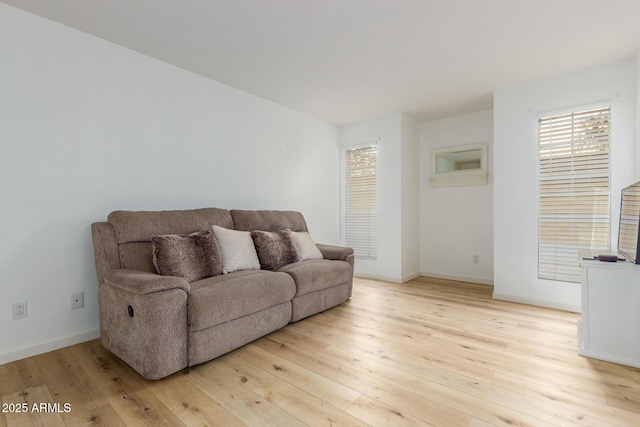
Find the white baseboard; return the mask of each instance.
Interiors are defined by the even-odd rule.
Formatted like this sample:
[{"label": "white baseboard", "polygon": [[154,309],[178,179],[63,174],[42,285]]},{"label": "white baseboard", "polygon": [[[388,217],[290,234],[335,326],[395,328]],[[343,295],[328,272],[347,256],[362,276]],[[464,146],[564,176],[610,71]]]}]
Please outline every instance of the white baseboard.
[{"label": "white baseboard", "polygon": [[3,364],[49,352],[55,350],[84,342],[99,338],[101,333],[98,329],[88,331],[69,337],[24,348],[6,353],[0,354],[0,364]]},{"label": "white baseboard", "polygon": [[396,283],[404,283],[422,275],[418,272],[400,277],[402,278],[377,275],[366,274],[355,272],[353,276],[357,277],[376,280],[386,281]]},{"label": "white baseboard", "polygon": [[421,276],[422,275],[418,272],[415,272],[415,273],[403,276],[402,278],[402,282],[404,283],[408,281],[416,278]]},{"label": "white baseboard", "polygon": [[399,283],[404,283],[415,278],[423,276],[448,280],[468,282],[472,283],[489,285],[493,285],[493,280],[474,277],[451,275],[427,272],[418,272],[406,275],[401,278],[369,274],[357,272],[353,274],[355,277]]},{"label": "white baseboard", "polygon": [[606,354],[582,348],[579,348],[578,354],[585,357],[593,358],[605,361],[633,367],[640,368],[640,363],[638,360],[630,359],[622,357],[615,355]]},{"label": "white baseboard", "polygon": [[385,281],[396,283],[401,283],[401,279],[397,278],[398,277],[393,277],[378,275],[363,273],[355,272],[353,277],[361,278]]},{"label": "white baseboard", "polygon": [[494,299],[513,302],[544,307],[562,310],[572,312],[581,313],[581,307],[576,305],[559,303],[556,301],[543,300],[532,298],[515,296],[511,295],[498,293],[494,292],[492,296]]},{"label": "white baseboard", "polygon": [[429,272],[420,272],[420,276],[437,278],[442,279],[449,280],[460,281],[479,284],[489,285],[493,285],[493,279],[480,278],[476,277],[464,276],[456,275],[444,274]]}]

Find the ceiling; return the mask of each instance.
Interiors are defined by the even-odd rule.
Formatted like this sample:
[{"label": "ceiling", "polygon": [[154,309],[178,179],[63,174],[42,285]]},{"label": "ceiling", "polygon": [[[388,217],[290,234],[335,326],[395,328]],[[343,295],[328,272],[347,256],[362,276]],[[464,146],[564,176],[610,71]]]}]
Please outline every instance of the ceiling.
[{"label": "ceiling", "polygon": [[0,0],[6,3],[239,89],[337,125],[347,124],[392,113],[403,112],[422,122],[492,108],[492,90],[634,56],[640,50],[640,1],[636,0],[137,0]]}]

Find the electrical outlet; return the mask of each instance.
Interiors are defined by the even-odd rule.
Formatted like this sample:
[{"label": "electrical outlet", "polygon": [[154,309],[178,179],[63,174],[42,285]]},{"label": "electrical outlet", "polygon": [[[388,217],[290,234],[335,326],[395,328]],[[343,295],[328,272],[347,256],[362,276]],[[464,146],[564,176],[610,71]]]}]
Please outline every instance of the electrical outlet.
[{"label": "electrical outlet", "polygon": [[24,302],[20,302],[16,303],[13,304],[13,319],[27,318],[27,303],[25,300]]},{"label": "electrical outlet", "polygon": [[77,293],[71,294],[70,299],[70,309],[72,310],[79,309],[84,307],[84,297],[83,292],[79,292]]},{"label": "electrical outlet", "polygon": [[479,263],[479,255],[475,254],[474,256],[473,254],[473,263],[477,263],[475,264]]}]

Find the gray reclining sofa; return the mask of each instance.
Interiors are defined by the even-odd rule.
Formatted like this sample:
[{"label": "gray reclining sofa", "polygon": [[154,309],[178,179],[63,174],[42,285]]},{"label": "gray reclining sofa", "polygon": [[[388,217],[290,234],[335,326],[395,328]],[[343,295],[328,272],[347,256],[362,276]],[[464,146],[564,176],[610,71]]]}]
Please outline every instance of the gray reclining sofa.
[{"label": "gray reclining sofa", "polygon": [[294,232],[307,232],[307,225],[301,213],[290,211],[259,211],[204,208],[189,210],[161,211],[116,211],[109,214],[107,222],[95,222],[91,226],[99,293],[101,343],[105,347],[147,379],[160,379],[187,367],[206,362],[287,325],[340,304],[350,299],[352,291],[354,255],[350,248],[317,244],[322,259],[310,259],[289,263],[270,270],[251,269],[219,274],[190,282],[180,277],[158,274],[152,241],[153,236],[180,235],[209,230],[215,225],[227,229],[246,231],[269,231],[290,230]]}]

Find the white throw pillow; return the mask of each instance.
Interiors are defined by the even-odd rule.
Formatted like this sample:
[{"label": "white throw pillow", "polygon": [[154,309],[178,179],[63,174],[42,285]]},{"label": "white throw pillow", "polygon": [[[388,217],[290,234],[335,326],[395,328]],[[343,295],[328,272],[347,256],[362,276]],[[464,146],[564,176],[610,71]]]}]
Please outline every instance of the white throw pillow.
[{"label": "white throw pillow", "polygon": [[250,232],[245,231],[232,230],[213,225],[213,229],[222,257],[222,270],[224,274],[242,270],[256,270],[260,269],[260,265],[259,261]]},{"label": "white throw pillow", "polygon": [[322,254],[310,236],[308,232],[292,232],[293,241],[299,256],[300,260],[319,259],[324,259]]}]

